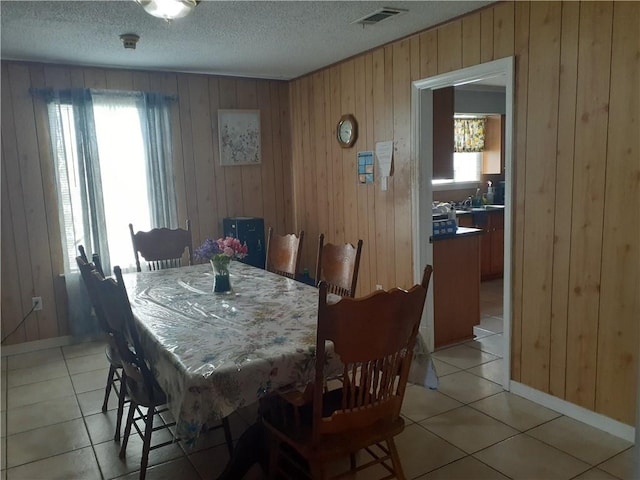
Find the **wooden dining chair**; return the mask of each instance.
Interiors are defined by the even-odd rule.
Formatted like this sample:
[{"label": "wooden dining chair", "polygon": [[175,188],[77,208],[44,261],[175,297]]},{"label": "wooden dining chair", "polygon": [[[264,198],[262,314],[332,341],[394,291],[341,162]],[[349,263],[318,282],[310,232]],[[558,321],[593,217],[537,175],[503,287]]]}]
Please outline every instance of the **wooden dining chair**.
[{"label": "wooden dining chair", "polygon": [[[121,268],[116,266],[114,272],[116,279],[101,279],[94,273],[98,286],[98,290],[105,317],[114,332],[114,337],[122,362],[124,378],[131,403],[129,407],[119,457],[125,458],[130,433],[133,427],[143,442],[139,480],[145,480],[149,452],[181,440],[172,433],[171,439],[152,445],[151,440],[152,433],[161,429],[168,429],[175,426],[176,422],[166,422],[162,414],[168,411],[167,395],[158,383],[146,356],[137,331],[127,293],[123,282]],[[233,449],[232,438],[228,419],[224,418],[221,423],[213,428],[223,428],[230,455]],[[154,427],[154,418],[158,418],[161,424]],[[138,422],[144,423],[144,431],[139,427]]]},{"label": "wooden dining chair", "polygon": [[304,231],[302,229],[297,236],[294,234],[289,234],[282,236],[274,233],[271,226],[268,231],[266,258],[266,270],[290,278],[295,279],[298,273],[304,235]]},{"label": "wooden dining chair", "polygon": [[[385,478],[405,479],[394,439],[405,427],[400,412],[432,269],[429,265],[424,270],[422,283],[413,287],[408,291],[396,288],[389,291],[378,291],[359,299],[344,298],[337,303],[327,304],[328,285],[324,282],[320,282],[315,371],[315,380],[304,392],[311,402],[298,409],[289,408],[287,393],[277,397],[284,408],[271,407],[263,416],[262,420],[271,437],[271,446],[269,472],[270,478],[282,475],[300,479],[304,474],[314,479],[325,479],[327,462],[343,457],[351,456],[351,471],[361,470],[377,464],[382,465],[391,475]],[[343,364],[343,381],[339,388],[326,392],[324,368],[328,356],[338,357]],[[354,454],[364,448],[372,457],[371,461],[357,467]],[[308,462],[309,469],[300,468],[300,457]],[[333,352],[327,352],[327,342],[333,342]],[[300,414],[297,421],[291,414],[296,411]],[[375,444],[379,450],[370,448]]]},{"label": "wooden dining chair", "polygon": [[147,267],[151,271],[182,266],[182,258],[186,248],[188,255],[188,264],[193,265],[192,240],[190,220],[186,220],[186,229],[155,228],[149,231],[139,231],[135,234],[133,225],[129,223],[129,228],[133,247],[137,271],[141,273],[140,256],[147,262]]},{"label": "wooden dining chair", "polygon": [[105,317],[97,289],[96,278],[104,278],[98,254],[93,253],[93,263],[89,263],[84,247],[79,245],[79,254],[76,258],[76,262],[80,271],[93,311],[103,332],[106,334],[107,342],[105,353],[109,366],[102,409],[103,414],[107,412],[108,402],[112,389],[117,394],[118,402],[114,440],[119,441],[124,406],[126,402],[126,388],[122,379],[122,362],[115,343],[114,334]]},{"label": "wooden dining chair", "polygon": [[324,234],[320,234],[319,239],[316,268],[316,282],[325,281],[329,292],[344,297],[354,297],[358,278],[359,267],[363,241],[359,240],[356,247],[349,243],[338,245],[328,243],[324,244]]}]

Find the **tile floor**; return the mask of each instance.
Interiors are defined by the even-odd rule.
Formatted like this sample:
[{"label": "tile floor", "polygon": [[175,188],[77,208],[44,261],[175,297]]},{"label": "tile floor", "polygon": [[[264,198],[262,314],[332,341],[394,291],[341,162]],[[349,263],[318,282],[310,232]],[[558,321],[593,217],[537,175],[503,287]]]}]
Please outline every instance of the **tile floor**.
[{"label": "tile floor", "polygon": [[[501,374],[501,314],[490,294],[501,297],[501,285],[493,282],[483,287],[483,316],[476,340],[435,352],[434,356],[441,386],[437,392],[412,385],[407,390],[402,412],[406,420],[406,429],[396,439],[407,478],[427,480],[470,479],[523,479],[630,480],[632,476],[633,448],[630,443],[506,392],[497,383]],[[1,386],[1,480],[26,479],[138,479],[141,444],[137,437],[131,437],[125,460],[118,459],[118,445],[112,439],[115,422],[115,395],[105,415],[100,411],[107,370],[103,344],[86,343],[1,358]],[[178,444],[152,451],[147,479],[213,480],[220,473],[228,458],[221,431],[216,431],[194,450],[186,451]],[[251,408],[232,415],[230,420],[235,440],[255,417],[255,409]],[[359,473],[356,479],[380,478],[385,473],[372,469]]]}]

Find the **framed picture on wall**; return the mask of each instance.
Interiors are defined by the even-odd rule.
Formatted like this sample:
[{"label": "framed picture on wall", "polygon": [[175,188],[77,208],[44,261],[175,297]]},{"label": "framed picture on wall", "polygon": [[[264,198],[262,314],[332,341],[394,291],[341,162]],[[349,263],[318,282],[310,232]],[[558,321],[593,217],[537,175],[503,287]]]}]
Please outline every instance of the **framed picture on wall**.
[{"label": "framed picture on wall", "polygon": [[260,114],[259,110],[218,110],[218,124],[219,144],[220,162],[222,166],[251,165],[261,164],[260,118]]}]

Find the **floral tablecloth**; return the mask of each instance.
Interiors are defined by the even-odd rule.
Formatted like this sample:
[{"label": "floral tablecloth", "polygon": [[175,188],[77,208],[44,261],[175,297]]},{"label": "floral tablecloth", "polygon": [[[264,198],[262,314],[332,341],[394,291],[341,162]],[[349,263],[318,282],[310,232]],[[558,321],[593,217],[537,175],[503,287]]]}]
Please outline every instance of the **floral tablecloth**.
[{"label": "floral tablecloth", "polygon": [[[150,272],[124,274],[124,280],[143,345],[159,382],[167,394],[171,411],[178,423],[178,434],[189,444],[194,442],[206,422],[227,416],[237,409],[256,402],[263,396],[274,389],[292,384],[302,385],[313,380],[318,294],[317,288],[238,262],[232,262],[230,272],[233,292],[225,294],[212,293],[213,277],[210,264]],[[335,373],[340,373],[338,362]],[[425,370],[419,376],[424,379]]]}]

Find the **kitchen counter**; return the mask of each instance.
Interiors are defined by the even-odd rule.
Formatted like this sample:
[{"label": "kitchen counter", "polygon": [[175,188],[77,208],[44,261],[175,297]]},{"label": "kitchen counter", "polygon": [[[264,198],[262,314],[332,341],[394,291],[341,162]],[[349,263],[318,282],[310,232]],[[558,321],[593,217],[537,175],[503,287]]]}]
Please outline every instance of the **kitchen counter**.
[{"label": "kitchen counter", "polygon": [[462,342],[473,338],[473,327],[480,323],[480,240],[484,231],[478,228],[458,227],[456,234],[433,238],[433,256],[434,320],[434,343],[436,349],[449,345]]}]

